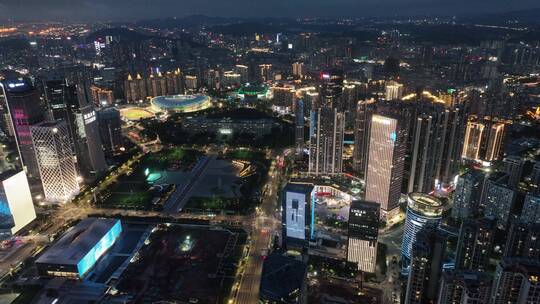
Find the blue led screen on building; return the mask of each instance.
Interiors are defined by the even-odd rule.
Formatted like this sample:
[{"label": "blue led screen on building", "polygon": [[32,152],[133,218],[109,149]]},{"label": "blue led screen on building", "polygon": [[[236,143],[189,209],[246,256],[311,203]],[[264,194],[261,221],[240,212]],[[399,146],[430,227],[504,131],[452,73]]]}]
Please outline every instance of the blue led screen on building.
[{"label": "blue led screen on building", "polygon": [[94,266],[97,261],[115,242],[118,237],[122,232],[121,221],[117,220],[115,224],[87,254],[78,262],[77,267],[80,277],[82,277]]}]

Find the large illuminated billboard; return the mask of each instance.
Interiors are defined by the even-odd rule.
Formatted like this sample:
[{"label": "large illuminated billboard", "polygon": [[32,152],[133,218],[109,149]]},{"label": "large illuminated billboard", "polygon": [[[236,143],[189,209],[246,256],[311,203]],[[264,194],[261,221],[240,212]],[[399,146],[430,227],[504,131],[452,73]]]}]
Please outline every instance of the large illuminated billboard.
[{"label": "large illuminated billboard", "polygon": [[20,171],[18,173],[2,176],[2,186],[0,190],[0,213],[6,218],[11,218],[12,224],[11,233],[14,234],[33,221],[36,217],[36,215],[28,182],[26,175],[24,171]]}]

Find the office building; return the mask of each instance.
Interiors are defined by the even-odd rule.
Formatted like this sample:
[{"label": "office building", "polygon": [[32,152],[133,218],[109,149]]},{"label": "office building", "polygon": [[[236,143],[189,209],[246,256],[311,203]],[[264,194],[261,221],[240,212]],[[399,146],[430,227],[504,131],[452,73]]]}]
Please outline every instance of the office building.
[{"label": "office building", "polygon": [[282,213],[282,239],[285,247],[302,247],[307,245],[309,241],[314,238],[315,220],[315,187],[311,184],[288,183],[283,190]]},{"label": "office building", "polygon": [[540,259],[540,224],[536,223],[529,223],[518,220],[513,220],[506,239],[506,243],[504,247],[504,257],[518,257],[537,260]]},{"label": "office building", "polygon": [[506,304],[510,303],[523,304],[527,304],[540,303],[540,261],[536,260],[516,258],[506,258],[501,261],[497,267],[494,279],[490,304]]},{"label": "office building", "polygon": [[45,122],[35,125],[30,128],[33,144],[35,148],[38,165],[45,197],[48,201],[66,202],[78,192],[79,188],[77,180],[77,174],[72,151],[72,146],[67,125],[64,121],[58,121],[54,122]]},{"label": "office building", "polygon": [[443,274],[439,291],[438,304],[489,304],[491,293],[492,281],[492,277],[485,273],[472,271],[446,270]]},{"label": "office building", "polygon": [[513,155],[503,158],[504,167],[504,171],[509,177],[508,184],[512,187],[516,187],[521,180],[523,174],[523,170],[525,165],[525,160],[518,156],[511,156]]},{"label": "office building", "polygon": [[48,80],[44,83],[45,98],[47,105],[50,120],[56,120],[60,119],[68,121],[68,105],[66,102],[67,94],[67,90],[68,84],[66,79]]},{"label": "office building", "polygon": [[533,223],[540,224],[540,194],[535,194],[529,193],[525,195],[524,204],[521,214],[520,219],[525,222],[529,223]]},{"label": "office building", "polygon": [[463,220],[476,215],[479,210],[481,195],[484,184],[484,174],[480,171],[473,170],[475,171],[469,171],[459,176],[457,180],[453,197],[453,205],[451,215],[456,220]]},{"label": "office building", "polygon": [[419,193],[412,193],[408,195],[407,204],[407,210],[401,251],[402,259],[402,266],[405,272],[407,271],[411,261],[413,245],[416,241],[418,233],[425,227],[438,227],[442,218],[443,205],[440,200],[427,194]]},{"label": "office building", "polygon": [[0,94],[1,102],[4,112],[4,117],[9,118],[4,125],[5,132],[7,130],[6,134],[12,134],[16,143],[21,163],[29,178],[39,178],[39,170],[37,165],[36,156],[30,132],[30,126],[42,122],[45,118],[44,114],[45,110],[41,103],[40,94],[36,88],[32,85],[28,79],[15,79],[11,80],[5,80],[0,82]]},{"label": "office building", "polygon": [[106,154],[110,155],[119,152],[124,145],[123,141],[121,125],[122,123],[120,113],[116,108],[112,107],[105,107],[107,108],[102,108],[97,112],[97,116],[99,128],[99,132],[103,148]]},{"label": "office building", "polygon": [[82,176],[92,179],[107,171],[108,167],[106,161],[99,131],[99,127],[96,114],[89,89],[89,82],[68,86],[66,103],[68,108],[68,120],[66,120],[73,141],[75,153],[77,157],[77,166]]},{"label": "office building", "polygon": [[379,223],[379,205],[376,203],[355,200],[351,202],[349,215],[348,234],[347,261],[358,264],[358,270],[371,273],[375,272],[377,252],[377,243]]},{"label": "office building", "polygon": [[49,248],[37,259],[35,263],[39,274],[45,276],[64,277],[74,279],[83,279],[92,269],[98,261],[116,241],[122,232],[122,227],[120,219],[108,219],[86,218],[70,229],[54,244]]},{"label": "office building", "polygon": [[489,263],[489,257],[493,247],[493,243],[496,227],[496,223],[494,219],[486,218],[482,218],[477,220],[469,219],[463,221],[461,225],[457,246],[456,259],[455,268],[463,270],[486,271]]},{"label": "office building", "polygon": [[311,111],[310,129],[309,156],[309,164],[308,173],[317,175],[342,173],[343,157],[344,118],[343,113],[338,112],[338,110],[327,107],[323,107]]},{"label": "office building", "polygon": [[400,100],[403,96],[404,88],[403,84],[398,83],[394,81],[390,81],[386,83],[385,88],[385,99],[388,101],[396,100]]},{"label": "office building", "polygon": [[489,177],[484,184],[480,206],[484,211],[485,216],[495,218],[497,222],[497,227],[504,230],[507,226],[510,219],[511,213],[513,210],[516,197],[516,191],[507,185],[508,175],[496,173]]},{"label": "office building", "polygon": [[446,235],[435,227],[424,227],[418,234],[414,244],[411,249],[411,257],[404,304],[414,304],[433,303],[437,300],[439,288],[439,284],[442,273],[442,269],[445,256],[446,244]]},{"label": "office building", "polygon": [[9,171],[0,175],[1,182],[0,187],[0,241],[6,238],[13,236],[23,228],[32,222],[36,217],[35,209],[32,200],[30,189],[26,175],[24,171]]},{"label": "office building", "polygon": [[381,217],[386,220],[397,215],[403,175],[405,148],[403,142],[403,134],[397,119],[379,115],[372,115],[370,127],[369,146],[366,177],[366,185],[365,200],[375,202],[380,204],[381,212]]}]

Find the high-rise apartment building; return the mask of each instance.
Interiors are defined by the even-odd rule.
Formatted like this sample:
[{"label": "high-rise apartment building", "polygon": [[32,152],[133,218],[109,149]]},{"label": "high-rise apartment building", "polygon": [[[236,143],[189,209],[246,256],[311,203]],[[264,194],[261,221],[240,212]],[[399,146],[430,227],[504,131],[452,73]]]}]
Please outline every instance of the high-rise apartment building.
[{"label": "high-rise apartment building", "polygon": [[480,211],[478,210],[480,203],[481,195],[484,184],[484,174],[480,171],[468,171],[458,177],[453,197],[452,217],[456,220],[463,220],[476,215]]},{"label": "high-rise apartment building", "polygon": [[309,153],[309,165],[308,172],[315,175],[326,174],[334,174],[342,172],[343,158],[344,117],[344,115],[334,108],[324,107],[311,111]]},{"label": "high-rise apartment building", "polygon": [[491,293],[492,281],[492,277],[485,273],[472,271],[450,270],[445,270],[443,274],[439,291],[438,304],[489,304]]},{"label": "high-rise apartment building", "polygon": [[457,246],[456,261],[455,268],[464,270],[485,271],[489,263],[489,256],[493,248],[493,243],[496,227],[496,223],[494,219],[482,218],[477,220],[469,219],[463,221],[461,225]]},{"label": "high-rise apartment building", "polygon": [[386,83],[385,88],[385,99],[389,101],[394,100],[400,100],[403,96],[404,88],[403,84],[398,83],[394,81],[390,81]]},{"label": "high-rise apartment building", "polygon": [[533,223],[540,224],[540,194],[527,193],[525,197],[520,219],[525,222],[529,223]]},{"label": "high-rise apartment building", "polygon": [[374,273],[376,265],[378,229],[379,225],[379,205],[376,203],[355,200],[351,202],[349,215],[348,236],[347,259],[350,262],[357,263],[359,271],[365,272]]},{"label": "high-rise apartment building", "polygon": [[408,276],[404,304],[414,304],[433,303],[437,300],[439,288],[440,279],[442,275],[442,271],[446,247],[446,235],[435,227],[425,227],[418,233],[418,237],[412,247],[411,256],[411,261]]},{"label": "high-rise apartment building", "polygon": [[393,217],[398,211],[399,201],[403,176],[405,148],[403,142],[403,136],[398,119],[379,115],[371,115],[368,159],[367,163],[365,200],[380,204],[382,218],[387,219]]},{"label": "high-rise apartment building", "polygon": [[540,261],[536,260],[516,258],[504,258],[499,264],[496,270],[492,291],[491,300],[490,304],[506,304],[510,303],[523,304],[527,304],[540,303]]},{"label": "high-rise apartment building", "polygon": [[505,229],[509,222],[514,205],[516,201],[516,191],[507,185],[508,175],[496,173],[489,177],[485,182],[480,203],[480,207],[484,209],[485,216],[496,218],[498,228]]},{"label": "high-rise apartment building", "polygon": [[67,125],[64,121],[57,121],[55,122],[45,122],[31,126],[30,130],[33,143],[35,150],[45,197],[48,201],[66,202],[78,192],[79,188],[76,169],[73,154],[71,149],[72,145]]},{"label": "high-rise apartment building", "polygon": [[529,223],[518,220],[513,220],[506,239],[506,243],[504,247],[504,257],[518,257],[537,260],[540,259],[540,224],[536,223]]},{"label": "high-rise apartment building", "polygon": [[502,152],[502,148],[505,132],[505,123],[494,120],[483,120],[481,121],[472,119],[468,121],[464,139],[464,143],[462,153],[462,158],[467,160],[492,162],[499,159]]},{"label": "high-rise apartment building", "polygon": [[511,155],[503,159],[504,167],[504,171],[509,177],[508,184],[513,187],[516,187],[521,180],[523,174],[523,170],[525,165],[525,160],[518,156]]}]

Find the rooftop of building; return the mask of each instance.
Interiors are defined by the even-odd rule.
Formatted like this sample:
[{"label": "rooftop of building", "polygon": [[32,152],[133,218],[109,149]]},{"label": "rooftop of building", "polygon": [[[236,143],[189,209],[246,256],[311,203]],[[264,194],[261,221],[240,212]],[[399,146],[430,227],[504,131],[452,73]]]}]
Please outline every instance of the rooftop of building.
[{"label": "rooftop of building", "polygon": [[408,208],[422,215],[431,217],[434,216],[438,217],[442,215],[443,207],[443,202],[439,199],[431,195],[424,193],[415,192],[408,195]]},{"label": "rooftop of building", "polygon": [[293,192],[298,193],[311,194],[314,188],[314,184],[302,183],[287,183],[287,184],[284,188],[285,193],[286,192]]},{"label": "rooftop of building", "polygon": [[47,263],[54,264],[77,265],[79,261],[83,259],[88,252],[121,220],[118,219],[85,218],[75,226],[69,229],[58,241],[36,260],[36,263],[46,264]]}]

